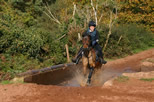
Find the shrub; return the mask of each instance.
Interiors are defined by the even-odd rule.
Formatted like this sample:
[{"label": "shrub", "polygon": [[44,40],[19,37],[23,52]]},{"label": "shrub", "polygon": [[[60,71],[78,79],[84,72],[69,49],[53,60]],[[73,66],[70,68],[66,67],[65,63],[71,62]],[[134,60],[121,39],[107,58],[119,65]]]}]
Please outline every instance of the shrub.
[{"label": "shrub", "polygon": [[[132,24],[120,24],[114,27],[113,26],[111,37],[110,35],[109,41],[107,47],[104,52],[106,56],[110,58],[112,57],[123,56],[127,54],[130,54],[134,52],[134,50],[138,49],[142,49],[143,50],[149,47],[153,47],[154,40],[154,36],[152,32],[143,26],[142,25]],[[105,43],[108,32],[108,27],[104,26],[99,27],[100,35],[100,45],[103,47]],[[102,28],[104,29],[101,29],[100,28]]]}]

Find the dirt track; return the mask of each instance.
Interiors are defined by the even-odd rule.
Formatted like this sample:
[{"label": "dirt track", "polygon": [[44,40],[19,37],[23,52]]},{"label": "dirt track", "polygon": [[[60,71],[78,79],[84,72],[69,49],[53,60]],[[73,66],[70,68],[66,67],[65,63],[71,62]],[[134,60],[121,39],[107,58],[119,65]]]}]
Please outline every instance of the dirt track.
[{"label": "dirt track", "polygon": [[[147,82],[139,80],[135,78],[130,78],[130,80],[125,82],[123,82],[113,81],[113,85],[106,86],[100,85],[102,86],[82,87],[73,87],[59,86],[47,85],[27,84],[16,84],[4,85],[0,85],[0,102],[154,102],[154,81],[152,82]],[[152,49],[140,53],[135,55],[113,61],[107,62],[109,63],[103,67],[106,69],[118,70],[119,72],[134,71],[141,71],[142,69],[141,65],[142,65],[143,60],[147,59],[148,58],[154,58],[154,49]],[[153,77],[154,79],[154,76],[150,76]]]}]

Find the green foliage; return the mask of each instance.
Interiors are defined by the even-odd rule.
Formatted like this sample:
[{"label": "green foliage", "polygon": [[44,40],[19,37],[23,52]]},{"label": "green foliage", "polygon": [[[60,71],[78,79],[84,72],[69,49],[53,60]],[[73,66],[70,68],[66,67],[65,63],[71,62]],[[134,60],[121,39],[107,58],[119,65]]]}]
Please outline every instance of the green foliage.
[{"label": "green foliage", "polygon": [[24,84],[25,83],[23,78],[15,78],[12,80],[2,80],[0,83],[0,84],[4,85],[9,84],[18,84],[16,83],[20,84]]},{"label": "green foliage", "polygon": [[[43,29],[42,25],[40,24],[38,20],[40,20],[39,16],[42,16],[38,13],[33,11],[33,5],[37,6],[36,3],[26,1],[25,3],[21,0],[15,0],[10,2],[3,1],[0,3],[2,3],[0,7],[0,13],[3,15],[0,15],[0,52],[1,56],[0,63],[1,65],[0,70],[2,73],[0,77],[0,80],[13,78],[16,74],[32,69],[36,69],[44,67],[47,67],[52,65],[66,62],[65,54],[62,52],[65,52],[64,43],[60,41],[56,41],[56,40],[59,36],[60,35],[55,36],[55,32],[51,32],[50,31],[50,30]],[[64,31],[65,28],[57,31],[56,32],[57,33]],[[53,26],[57,29],[57,26]],[[39,19],[36,19],[36,15],[37,17]]]},{"label": "green foliage", "polygon": [[2,15],[0,18],[0,27],[1,25],[0,32],[0,52],[3,53],[8,53],[13,54],[18,53],[27,54],[34,57],[37,57],[38,54],[42,45],[43,45],[43,42],[40,35],[43,33],[40,31],[35,27],[30,27],[32,28],[26,27],[35,24],[34,21],[35,21],[33,17],[28,13],[24,13],[17,11],[16,11],[12,8],[11,8],[10,4],[6,4],[2,6]]},{"label": "green foliage", "polygon": [[[119,24],[112,29],[112,33],[110,37],[108,45],[104,53],[108,58],[120,56],[124,56],[124,55],[133,53],[136,49],[139,49],[144,50],[150,47],[154,47],[153,45],[154,43],[153,38],[154,40],[154,36],[152,32],[142,25],[132,24]],[[100,42],[101,46],[105,46],[103,44],[105,43],[106,39],[105,39],[108,33],[108,28],[106,26],[102,26],[100,27],[105,29],[100,30]]]},{"label": "green foliage", "polygon": [[154,81],[154,78],[142,78],[139,80],[151,82]]},{"label": "green foliage", "polygon": [[[39,68],[40,67],[39,62],[38,60],[30,59],[29,60],[27,56],[21,55],[12,56],[8,54],[3,54],[2,56],[1,54],[0,65],[1,63],[1,68],[0,70],[5,73],[9,73],[11,76],[12,79],[14,76],[15,75],[22,72],[25,72],[26,70]],[[1,77],[3,78],[1,79],[5,79],[5,75]]]},{"label": "green foliage", "polygon": [[[0,77],[3,79],[8,79],[12,78],[16,74],[31,69],[46,67],[50,66],[55,64],[66,63],[66,53],[65,44],[69,44],[69,50],[71,58],[76,54],[81,45],[81,44],[78,40],[78,33],[82,34],[84,30],[87,30],[88,21],[95,18],[92,7],[89,0],[26,0],[0,0],[0,57],[0,72],[2,72]],[[115,57],[120,57],[134,52],[139,49],[143,50],[149,47],[154,47],[154,36],[151,30],[152,25],[151,21],[152,13],[151,6],[152,8],[152,3],[148,1],[140,4],[138,3],[124,3],[120,7],[118,3],[112,0],[93,0],[94,6],[95,8],[97,5],[97,14],[99,22],[97,28],[100,33],[100,45],[103,47],[107,39],[107,35],[109,31],[108,25],[110,21],[110,13],[113,12],[113,18],[116,15],[115,8],[118,10],[117,20],[113,19],[114,25],[113,23],[112,29],[112,33],[109,39],[109,41],[104,53],[106,57],[110,58]],[[73,17],[74,8],[73,7],[73,3],[76,3],[77,8]],[[51,18],[44,13],[47,12],[50,14]],[[56,23],[55,19],[59,21],[61,23]],[[99,18],[102,14],[102,19]],[[47,11],[50,10],[50,13]]]},{"label": "green foliage", "polygon": [[129,80],[129,77],[127,76],[119,76],[116,80],[115,78],[116,81],[121,82],[125,82]]},{"label": "green foliage", "polygon": [[[0,46],[0,51],[4,53],[8,53],[13,54],[18,53],[27,54],[33,57],[37,57],[39,55],[40,51],[40,49],[43,45],[43,41],[40,35],[38,35],[42,33],[38,31],[37,30],[32,28],[33,29],[27,29],[27,30],[18,26],[18,28],[16,25],[10,24],[12,25],[6,25],[8,26],[1,25],[5,28],[3,29],[1,29],[1,33]],[[8,32],[7,29],[10,29]]]},{"label": "green foliage", "polygon": [[4,85],[8,84],[12,84],[12,82],[8,80],[3,80],[5,81],[1,81],[0,84]]},{"label": "green foliage", "polygon": [[127,1],[126,3],[122,3],[120,7],[121,7],[121,9],[119,15],[119,22],[124,23],[137,23],[137,24],[141,23],[148,27],[153,31],[154,31],[153,26],[153,16],[151,15],[154,15],[153,8],[154,2],[151,0],[141,1],[143,0],[134,0],[136,1],[129,2]]}]

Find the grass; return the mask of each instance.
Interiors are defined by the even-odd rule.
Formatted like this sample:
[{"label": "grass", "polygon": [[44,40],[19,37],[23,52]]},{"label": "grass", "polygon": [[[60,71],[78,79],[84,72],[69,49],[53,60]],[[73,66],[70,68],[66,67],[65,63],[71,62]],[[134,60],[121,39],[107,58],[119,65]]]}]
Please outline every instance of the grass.
[{"label": "grass", "polygon": [[[133,55],[131,54],[126,54],[118,57],[106,58],[107,57],[103,58],[107,61],[113,61],[117,59],[124,58],[130,55]],[[132,50],[133,54],[134,54],[147,50],[154,48],[150,46],[149,48],[149,46],[144,48],[140,49],[142,48]],[[154,62],[153,59],[152,62]],[[151,60],[150,59],[150,61],[151,61]]]},{"label": "grass", "polygon": [[129,80],[129,77],[127,76],[120,76],[114,80],[117,80],[115,81],[121,82],[125,82]]},{"label": "grass", "polygon": [[4,85],[8,84],[12,84],[12,82],[8,80],[4,80],[0,82],[0,84]]},{"label": "grass", "polygon": [[133,53],[137,53],[147,50],[154,48],[152,47],[148,47],[141,49],[137,49],[133,50]]},{"label": "grass", "polygon": [[116,59],[104,58],[106,61],[112,61]]},{"label": "grass", "polygon": [[154,81],[154,78],[142,78],[139,80],[151,82]]},{"label": "grass", "polygon": [[14,84],[19,83],[24,84],[25,83],[23,79],[24,78],[15,78],[12,80],[4,80],[0,82],[0,84],[4,85],[9,84]]}]

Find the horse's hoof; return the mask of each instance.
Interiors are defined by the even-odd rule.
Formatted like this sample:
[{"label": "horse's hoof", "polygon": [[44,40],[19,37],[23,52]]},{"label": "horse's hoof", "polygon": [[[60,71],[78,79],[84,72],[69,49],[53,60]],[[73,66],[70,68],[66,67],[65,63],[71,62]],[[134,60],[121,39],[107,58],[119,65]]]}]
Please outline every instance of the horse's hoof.
[{"label": "horse's hoof", "polygon": [[87,83],[86,86],[90,86],[90,83]]},{"label": "horse's hoof", "polygon": [[90,80],[88,80],[86,84],[88,86],[90,86]]}]

